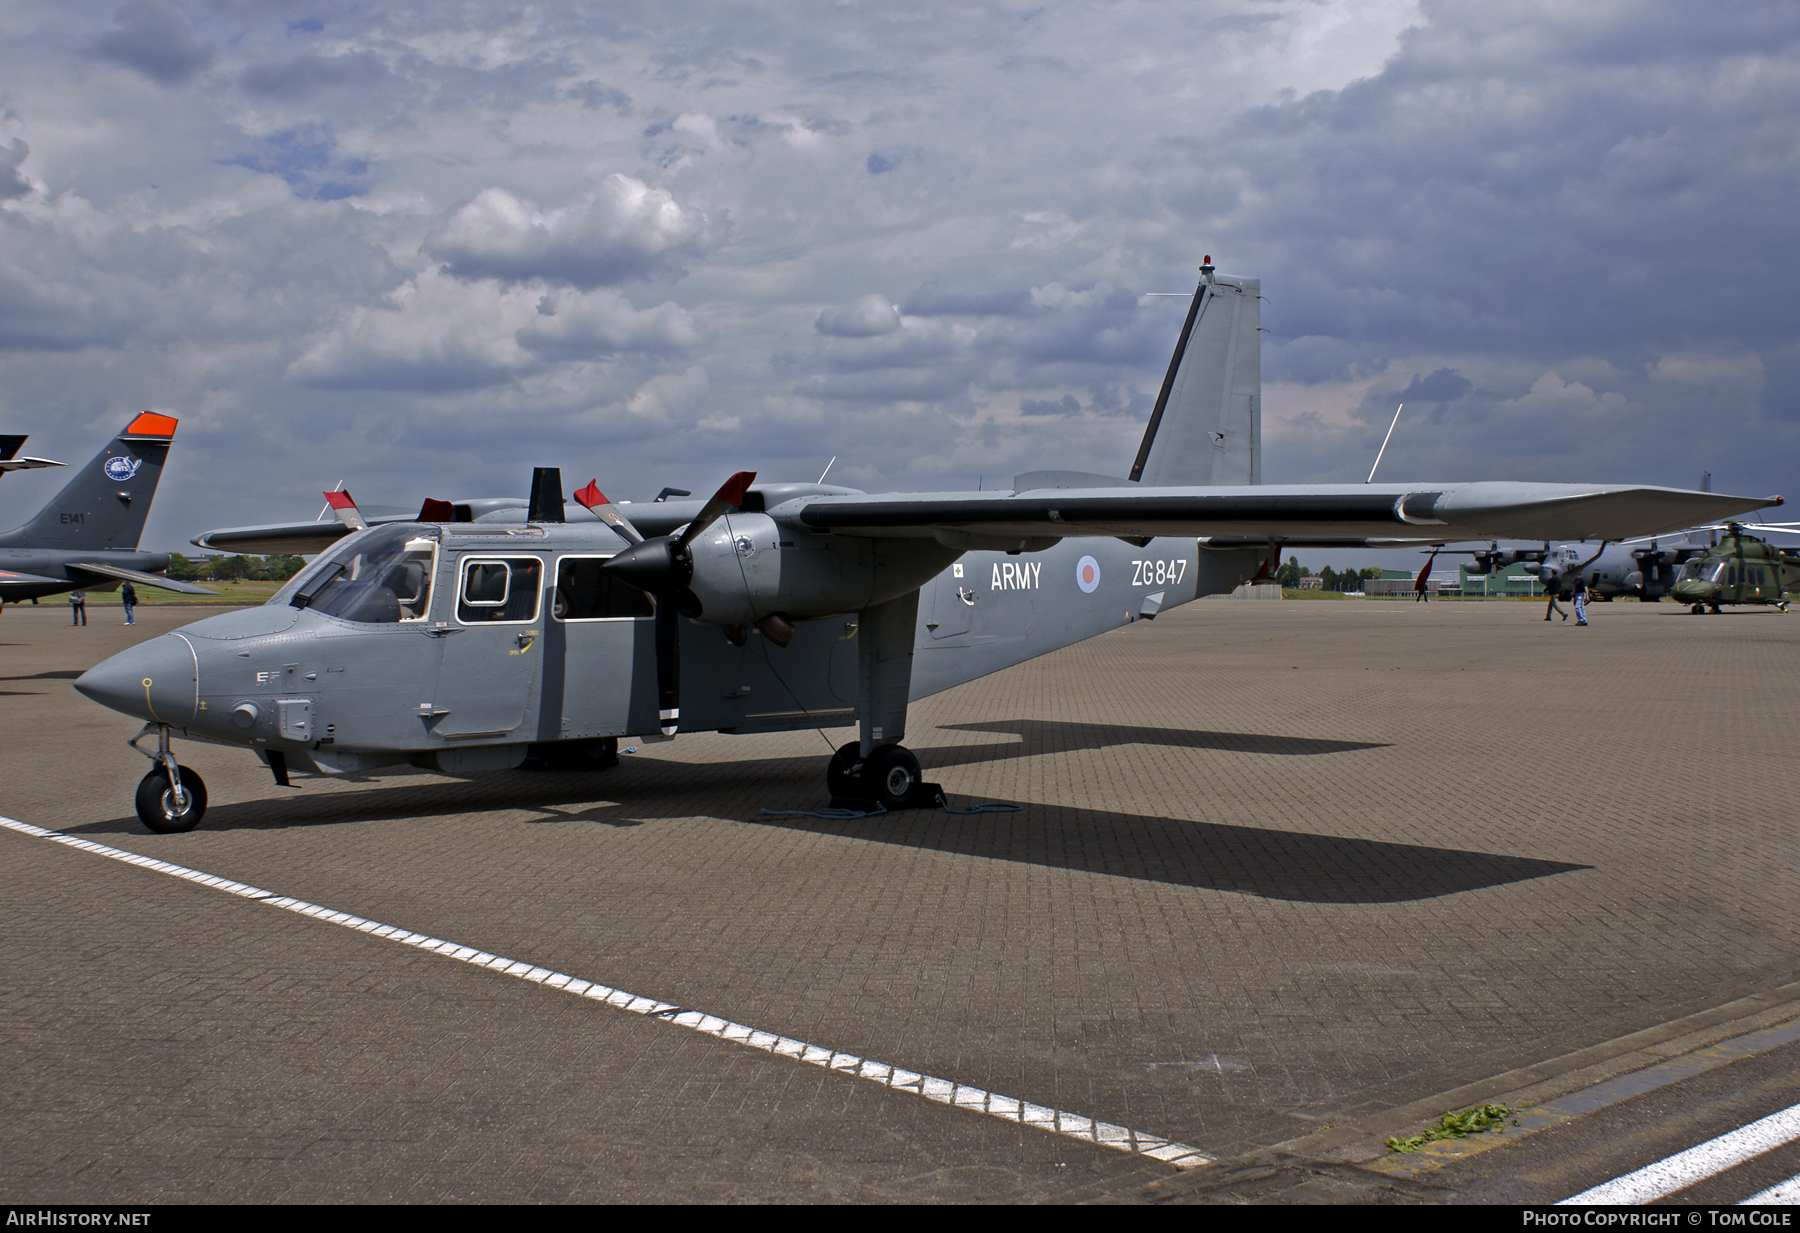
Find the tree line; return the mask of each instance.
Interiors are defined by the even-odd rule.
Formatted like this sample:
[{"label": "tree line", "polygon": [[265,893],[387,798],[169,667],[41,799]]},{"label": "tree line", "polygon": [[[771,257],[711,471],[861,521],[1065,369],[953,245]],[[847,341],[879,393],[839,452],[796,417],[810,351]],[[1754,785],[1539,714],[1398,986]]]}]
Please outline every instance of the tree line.
[{"label": "tree line", "polygon": [[179,553],[173,553],[166,573],[170,578],[182,581],[254,581],[283,582],[294,576],[306,563],[302,556],[279,554],[260,556],[235,555],[231,556],[204,556],[190,559]]},{"label": "tree line", "polygon": [[[1356,570],[1337,571],[1327,566],[1316,575],[1321,579],[1322,589],[1329,591],[1354,592],[1363,592],[1365,580],[1382,578],[1382,569],[1374,567],[1366,567]],[[1289,561],[1278,569],[1276,576],[1278,583],[1285,588],[1300,588],[1300,578],[1315,576],[1311,569],[1301,566],[1296,557],[1290,557]]]}]

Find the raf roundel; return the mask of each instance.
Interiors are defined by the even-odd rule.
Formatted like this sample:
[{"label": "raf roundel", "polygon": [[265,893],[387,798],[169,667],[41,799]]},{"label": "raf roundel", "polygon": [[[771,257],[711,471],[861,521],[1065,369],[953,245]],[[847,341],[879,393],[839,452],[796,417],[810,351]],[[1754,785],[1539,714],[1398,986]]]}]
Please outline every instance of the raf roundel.
[{"label": "raf roundel", "polygon": [[1076,581],[1083,593],[1091,594],[1097,589],[1100,579],[1100,566],[1093,556],[1084,555],[1076,565]]},{"label": "raf roundel", "polygon": [[103,466],[103,470],[108,477],[119,482],[125,482],[133,477],[141,464],[138,460],[123,456],[115,456],[107,459]]}]

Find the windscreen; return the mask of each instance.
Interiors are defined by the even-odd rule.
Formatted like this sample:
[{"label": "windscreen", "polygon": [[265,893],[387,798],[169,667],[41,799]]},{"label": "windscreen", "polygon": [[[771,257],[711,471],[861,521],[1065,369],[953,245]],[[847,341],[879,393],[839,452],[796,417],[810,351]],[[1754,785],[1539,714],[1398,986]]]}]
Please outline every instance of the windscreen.
[{"label": "windscreen", "polygon": [[283,592],[294,607],[306,607],[342,619],[364,623],[392,623],[425,618],[429,608],[432,570],[436,546],[436,528],[405,524],[374,528],[355,536],[301,574]]}]

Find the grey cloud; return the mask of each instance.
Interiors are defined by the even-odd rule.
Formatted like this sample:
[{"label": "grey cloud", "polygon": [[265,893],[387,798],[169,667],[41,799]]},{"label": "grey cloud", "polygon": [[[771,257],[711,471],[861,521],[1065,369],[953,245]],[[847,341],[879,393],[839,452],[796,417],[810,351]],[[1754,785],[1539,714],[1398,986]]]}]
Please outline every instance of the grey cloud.
[{"label": "grey cloud", "polygon": [[1031,304],[1030,289],[1022,288],[979,291],[962,291],[946,289],[939,280],[934,278],[921,285],[906,297],[901,311],[914,316],[979,315],[1016,315],[1029,311]]},{"label": "grey cloud", "polygon": [[1446,403],[1456,401],[1474,388],[1473,383],[1453,369],[1439,368],[1427,376],[1414,375],[1411,382],[1398,396],[1399,402],[1423,402]]},{"label": "grey cloud", "polygon": [[519,345],[546,358],[566,360],[592,358],[628,351],[673,355],[691,349],[699,337],[692,317],[671,301],[640,312],[614,292],[598,291],[591,295],[566,297],[561,303],[549,293],[540,299],[535,320],[514,333]]},{"label": "grey cloud", "polygon": [[100,56],[124,64],[160,84],[173,85],[184,83],[217,59],[217,48],[202,42],[185,16],[173,7],[153,0],[130,0],[118,10],[113,21],[121,28],[98,37],[91,49]]},{"label": "grey cloud", "polygon": [[869,294],[859,298],[847,305],[823,310],[816,319],[814,327],[819,334],[841,337],[872,337],[891,333],[900,328],[899,313],[891,302],[879,294]]},{"label": "grey cloud", "polygon": [[584,107],[592,109],[610,108],[621,116],[629,115],[633,109],[630,94],[596,80],[586,80],[567,88],[566,93],[568,97],[578,100]]},{"label": "grey cloud", "polygon": [[583,204],[546,211],[500,187],[487,188],[459,208],[425,240],[423,251],[459,278],[493,278],[508,281],[542,280],[586,289],[654,278],[677,278],[685,273],[685,262],[703,254],[716,239],[707,213],[679,204],[667,190],[654,188],[632,177],[614,173]]},{"label": "grey cloud", "polygon": [[324,56],[308,52],[283,61],[253,66],[242,74],[241,83],[246,91],[264,97],[287,100],[305,97],[321,86],[369,82],[384,76],[388,69],[381,58],[370,51],[338,56]]},{"label": "grey cloud", "polygon": [[23,139],[16,138],[9,143],[0,147],[0,200],[25,196],[32,191],[32,185],[19,169],[22,163],[29,153],[29,147]]}]

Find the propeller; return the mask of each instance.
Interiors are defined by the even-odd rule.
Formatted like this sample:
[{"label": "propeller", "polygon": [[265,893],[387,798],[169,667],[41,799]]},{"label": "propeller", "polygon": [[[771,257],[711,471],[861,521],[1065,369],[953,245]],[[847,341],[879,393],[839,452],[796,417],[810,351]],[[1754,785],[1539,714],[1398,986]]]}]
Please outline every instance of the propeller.
[{"label": "propeller", "polygon": [[1426,594],[1429,574],[1439,550],[1433,549],[1425,565],[1421,570],[1418,575],[1413,588],[1417,594]]},{"label": "propeller", "polygon": [[679,728],[679,616],[700,616],[700,603],[689,587],[695,568],[689,545],[728,510],[740,508],[756,472],[739,472],[732,476],[679,534],[645,540],[604,497],[593,483],[575,494],[578,500],[634,544],[605,563],[604,570],[613,577],[652,596],[655,601],[655,637],[660,721],[663,735],[672,736]]}]

